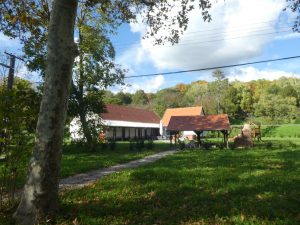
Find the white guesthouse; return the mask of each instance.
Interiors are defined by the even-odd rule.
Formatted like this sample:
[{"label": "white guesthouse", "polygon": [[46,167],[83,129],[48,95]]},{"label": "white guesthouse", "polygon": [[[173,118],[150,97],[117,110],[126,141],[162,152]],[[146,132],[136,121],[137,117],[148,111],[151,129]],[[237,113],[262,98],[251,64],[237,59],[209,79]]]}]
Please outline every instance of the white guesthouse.
[{"label": "white guesthouse", "polygon": [[[144,109],[120,105],[107,104],[106,107],[106,112],[99,114],[99,123],[103,124],[104,130],[105,135],[107,140],[127,140],[131,138],[156,138],[159,134],[160,123],[160,119],[154,112]],[[82,138],[81,128],[80,123],[78,118],[74,118],[70,125],[70,131],[72,140],[77,140]]]}]

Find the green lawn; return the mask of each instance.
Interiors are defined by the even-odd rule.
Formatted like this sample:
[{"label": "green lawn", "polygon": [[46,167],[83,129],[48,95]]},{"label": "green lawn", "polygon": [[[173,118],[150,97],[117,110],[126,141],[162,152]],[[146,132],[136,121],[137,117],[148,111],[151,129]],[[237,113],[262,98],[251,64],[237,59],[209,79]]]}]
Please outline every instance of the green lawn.
[{"label": "green lawn", "polygon": [[[300,154],[299,139],[294,139],[290,141],[272,141],[272,145],[264,143],[253,149],[245,150],[188,150],[179,152],[174,155],[147,166],[122,172],[105,177],[93,186],[77,190],[67,191],[61,195],[61,208],[57,224],[71,224],[75,220],[82,224],[195,224],[300,224]],[[294,141],[298,142],[296,147]]]},{"label": "green lawn", "polygon": [[116,149],[112,150],[108,148],[104,150],[99,150],[95,152],[87,152],[83,149],[77,146],[72,146],[68,145],[64,147],[61,165],[61,177],[66,177],[91,170],[103,168],[122,163],[128,162],[132,160],[139,159],[149,155],[154,154],[161,151],[169,150],[169,143],[159,142],[154,142],[153,149],[149,149],[145,148],[140,150],[129,150],[129,142],[118,142],[116,145]]},{"label": "green lawn", "polygon": [[[169,150],[169,144],[161,142],[154,142],[153,149],[147,149],[145,144],[145,148],[138,151],[129,149],[129,142],[118,142],[114,151],[108,148],[104,149],[98,149],[94,152],[87,151],[87,150],[84,146],[67,144],[63,146],[63,151],[61,163],[61,178],[63,178],[80,173],[89,171],[91,170],[103,168],[137,159],[142,158],[148,155],[154,154],[161,151]],[[26,155],[28,156],[22,158],[22,162],[18,162],[19,167],[19,171],[16,183],[17,188],[21,188],[25,182],[27,167],[29,159],[30,154]],[[0,161],[0,174],[3,174],[2,170],[4,169],[4,161]],[[1,175],[0,182],[2,178]]]},{"label": "green lawn", "polygon": [[268,137],[287,138],[300,138],[300,125],[298,124],[285,124],[287,125],[271,126],[262,126],[262,133],[263,137]]}]

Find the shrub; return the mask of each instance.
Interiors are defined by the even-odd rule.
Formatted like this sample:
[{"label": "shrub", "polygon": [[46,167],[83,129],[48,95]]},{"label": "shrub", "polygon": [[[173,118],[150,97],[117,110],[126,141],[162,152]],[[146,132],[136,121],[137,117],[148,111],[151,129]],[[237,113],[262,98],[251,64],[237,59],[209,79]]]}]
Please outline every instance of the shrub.
[{"label": "shrub", "polygon": [[185,148],[185,143],[183,141],[179,140],[178,141],[179,149],[182,150],[186,149]]},{"label": "shrub", "polygon": [[106,142],[100,142],[100,149],[103,150],[107,149],[108,145],[108,143]]},{"label": "shrub", "polygon": [[110,150],[115,150],[116,146],[116,142],[113,140],[109,142],[108,145]]},{"label": "shrub", "polygon": [[202,146],[205,150],[209,150],[211,148],[211,144],[209,143],[203,143]]},{"label": "shrub", "polygon": [[136,147],[138,150],[142,150],[143,149],[145,145],[144,144],[144,140],[142,139],[138,139],[136,142]]},{"label": "shrub", "polygon": [[154,140],[150,139],[148,140],[147,140],[146,144],[146,148],[150,150],[153,149],[154,145],[153,141]]},{"label": "shrub", "polygon": [[135,146],[135,140],[134,139],[130,139],[129,142],[129,150],[132,151],[134,150]]},{"label": "shrub", "polygon": [[223,150],[225,147],[223,143],[220,143],[216,146],[220,149]]}]

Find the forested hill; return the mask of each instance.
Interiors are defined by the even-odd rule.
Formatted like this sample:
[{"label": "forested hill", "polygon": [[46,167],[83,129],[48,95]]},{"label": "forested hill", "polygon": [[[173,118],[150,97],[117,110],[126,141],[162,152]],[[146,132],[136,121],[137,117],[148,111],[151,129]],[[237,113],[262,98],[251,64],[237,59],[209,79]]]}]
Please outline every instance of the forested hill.
[{"label": "forested hill", "polygon": [[258,121],[263,120],[264,122],[279,123],[300,123],[300,79],[283,77],[274,81],[264,80],[257,80],[249,82],[242,82],[238,81],[230,82],[222,75],[220,76],[215,76],[215,81],[209,82],[200,80],[189,84],[184,84],[180,83],[173,87],[160,90],[156,93],[146,93],[141,89],[132,94],[120,92],[115,94],[109,91],[104,92],[104,103],[122,104],[148,108],[154,111],[160,116],[162,116],[166,108],[197,106],[203,106],[206,114],[225,113],[229,114],[230,118],[234,121],[244,120],[250,117]]}]

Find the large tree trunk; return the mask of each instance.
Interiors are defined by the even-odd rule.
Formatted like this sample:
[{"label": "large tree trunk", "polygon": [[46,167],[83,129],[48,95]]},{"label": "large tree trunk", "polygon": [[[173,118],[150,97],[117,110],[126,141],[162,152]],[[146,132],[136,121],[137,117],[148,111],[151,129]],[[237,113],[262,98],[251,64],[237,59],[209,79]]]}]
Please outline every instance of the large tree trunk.
[{"label": "large tree trunk", "polygon": [[14,215],[18,224],[36,224],[40,218],[53,215],[58,209],[58,194],[59,174],[64,125],[66,116],[67,104],[69,93],[72,70],[76,49],[74,42],[74,27],[78,0],[54,0],[49,25],[47,47],[46,75],[44,91],[40,109],[36,132],[36,140],[29,166],[28,175],[20,203]]}]

